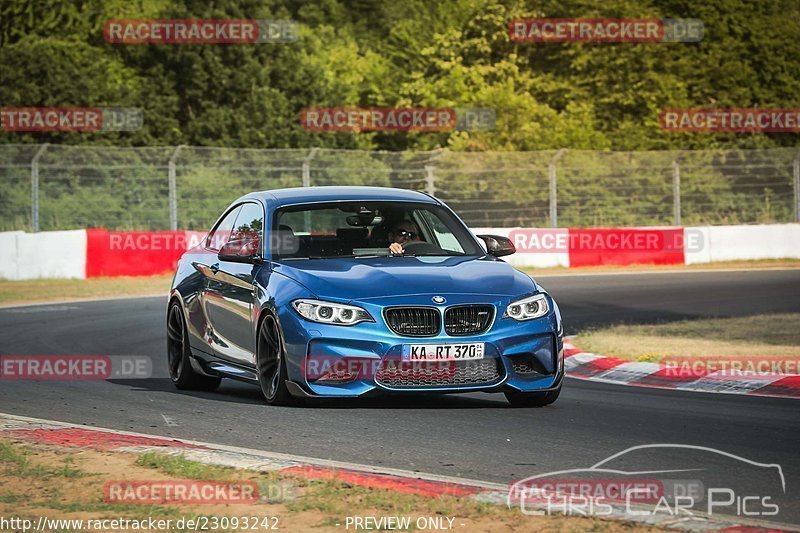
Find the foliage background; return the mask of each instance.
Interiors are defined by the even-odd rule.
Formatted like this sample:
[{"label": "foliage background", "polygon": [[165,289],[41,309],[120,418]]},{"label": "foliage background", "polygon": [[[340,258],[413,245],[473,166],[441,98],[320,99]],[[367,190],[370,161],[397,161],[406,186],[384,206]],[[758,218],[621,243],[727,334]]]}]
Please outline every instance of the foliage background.
[{"label": "foliage background", "polygon": [[[453,150],[537,150],[554,148],[632,150],[794,146],[800,137],[796,134],[668,133],[659,129],[659,110],[669,107],[800,107],[800,3],[795,0],[611,0],[600,2],[585,0],[453,0],[439,3],[426,0],[257,0],[179,1],[157,0],[4,0],[0,5],[0,103],[4,106],[136,106],[145,110],[145,128],[136,133],[94,134],[70,133],[2,134],[1,142],[37,141],[134,145],[189,145],[273,148],[331,147],[399,150],[447,147]],[[491,107],[497,111],[497,129],[489,132],[399,133],[306,132],[299,125],[300,109],[318,106],[408,106]],[[107,19],[227,18],[262,19],[287,18],[302,24],[300,40],[289,44],[213,45],[125,45],[105,43],[102,30]],[[567,17],[700,18],[705,24],[705,39],[699,43],[514,43],[508,39],[508,20],[527,17]]]},{"label": "foliage background", "polygon": [[[448,149],[437,158],[437,191],[472,224],[548,225],[547,165],[558,149],[570,150],[559,164],[559,222],[565,225],[667,224],[672,221],[671,161],[680,160],[685,198],[684,223],[772,222],[794,220],[792,164],[800,134],[664,132],[658,123],[661,109],[687,107],[740,107],[800,108],[800,3],[796,0],[607,0],[455,0],[439,2],[427,0],[216,0],[0,0],[0,107],[117,106],[144,109],[144,128],[134,132],[0,132],[0,211],[4,215],[0,230],[30,228],[30,152],[11,144],[94,145],[94,150],[72,152],[50,148],[42,159],[41,228],[95,227],[156,229],[168,226],[166,162],[175,145],[270,149],[343,149],[415,151],[395,159],[369,152],[327,152],[315,161],[313,184],[363,183],[424,188],[427,150]],[[274,155],[238,151],[206,157],[201,149],[190,149],[178,163],[179,225],[202,230],[233,198],[249,190],[299,184],[303,152]],[[498,120],[494,131],[417,133],[308,132],[299,127],[302,108],[333,106],[433,106],[494,108]],[[102,26],[108,19],[182,19],[292,19],[300,24],[300,40],[287,44],[213,45],[125,45],[105,43]],[[705,24],[705,38],[700,43],[516,43],[508,40],[508,20],[528,17],[699,18]],[[127,152],[103,151],[102,146],[148,147]]]}]

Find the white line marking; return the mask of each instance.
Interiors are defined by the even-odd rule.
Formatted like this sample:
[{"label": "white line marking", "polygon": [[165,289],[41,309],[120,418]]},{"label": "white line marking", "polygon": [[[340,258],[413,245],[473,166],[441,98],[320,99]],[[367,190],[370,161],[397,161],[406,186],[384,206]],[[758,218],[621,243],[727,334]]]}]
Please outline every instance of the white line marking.
[{"label": "white line marking", "polygon": [[65,304],[112,301],[135,299],[160,298],[164,297],[165,305],[170,293],[167,291],[163,293],[159,293],[143,295],[137,295],[119,296],[98,298],[94,297],[84,298],[80,298],[65,300],[55,300],[25,303],[0,304],[0,309],[10,309],[59,304]]},{"label": "white line marking", "polygon": [[80,309],[78,306],[58,305],[45,305],[41,306],[23,307],[18,308],[12,307],[0,309],[2,311],[7,313],[24,314],[43,312],[49,312],[66,311]]},{"label": "white line marking", "polygon": [[167,426],[174,427],[180,425],[176,422],[175,422],[173,418],[166,415],[162,413],[161,415],[165,422]]}]

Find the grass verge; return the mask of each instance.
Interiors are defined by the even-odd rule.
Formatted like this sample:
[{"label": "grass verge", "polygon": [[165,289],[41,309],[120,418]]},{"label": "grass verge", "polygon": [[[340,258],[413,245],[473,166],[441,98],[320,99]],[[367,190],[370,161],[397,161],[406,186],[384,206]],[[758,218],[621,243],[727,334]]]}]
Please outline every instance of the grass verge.
[{"label": "grass verge", "polygon": [[162,275],[164,276],[137,277],[92,278],[84,280],[74,279],[44,279],[13,281],[0,279],[0,304],[5,305],[21,304],[36,302],[49,302],[71,300],[75,299],[162,294],[167,295],[173,275]]},{"label": "grass verge", "polygon": [[741,358],[771,357],[800,358],[800,313],[771,314],[742,317],[686,320],[654,325],[620,325],[581,332],[573,342],[583,350],[607,356],[644,361],[658,362],[667,357],[689,357],[722,359],[734,357]]},{"label": "grass verge", "polygon": [[[32,519],[34,525],[41,516],[56,520],[145,519],[170,519],[175,526],[165,530],[180,531],[188,529],[177,527],[178,520],[208,517],[229,518],[227,525],[212,531],[237,531],[232,525],[234,517],[273,517],[278,528],[293,531],[331,532],[345,530],[346,516],[393,517],[410,516],[410,530],[414,530],[417,517],[452,519],[453,529],[465,531],[598,531],[617,532],[664,531],[656,528],[594,518],[555,516],[526,516],[516,509],[447,496],[426,497],[352,485],[337,479],[314,480],[281,476],[274,472],[264,473],[198,463],[181,457],[149,453],[141,455],[0,440],[0,515]],[[118,482],[139,481],[212,480],[217,481],[255,481],[260,485],[278,482],[292,487],[291,496],[283,499],[268,498],[255,503],[170,504],[166,505],[108,503],[104,498],[104,487],[109,481]],[[68,458],[69,465],[82,474],[66,476],[57,474]]]}]

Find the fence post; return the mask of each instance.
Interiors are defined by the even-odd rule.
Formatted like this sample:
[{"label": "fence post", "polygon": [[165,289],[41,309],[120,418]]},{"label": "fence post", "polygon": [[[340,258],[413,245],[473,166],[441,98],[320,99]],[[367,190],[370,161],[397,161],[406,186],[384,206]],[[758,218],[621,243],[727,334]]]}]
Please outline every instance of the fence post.
[{"label": "fence post", "polygon": [[795,213],[795,221],[800,223],[800,153],[795,156],[793,170],[794,184],[794,191],[795,203],[794,207]]},{"label": "fence post", "polygon": [[680,185],[680,167],[676,159],[672,162],[673,192],[673,218],[675,226],[681,226],[681,208]]},{"label": "fence post", "polygon": [[435,164],[442,155],[446,153],[446,148],[442,148],[440,147],[428,152],[429,156],[424,166],[425,174],[425,185],[424,192],[434,197],[437,191],[435,180]]},{"label": "fence post", "polygon": [[558,228],[557,201],[557,163],[567,151],[563,148],[557,151],[550,163],[548,168],[549,178],[549,214],[551,227]]},{"label": "fence post", "polygon": [[31,228],[32,232],[39,232],[40,228],[39,219],[39,160],[40,158],[49,146],[49,143],[44,143],[35,154],[31,161],[31,193],[32,197]]},{"label": "fence post", "polygon": [[176,173],[176,166],[175,162],[178,156],[185,145],[179,145],[174,151],[171,156],[168,163],[168,171],[169,181],[168,185],[169,191],[169,209],[170,229],[174,231],[177,230],[177,196]]},{"label": "fence post", "polygon": [[[302,163],[302,187],[311,187],[310,164],[311,160],[315,157],[320,150],[318,147],[314,147],[309,153]],[[304,219],[305,231],[310,232],[311,230],[311,214],[307,209],[304,213]]]},{"label": "fence post", "polygon": [[432,165],[425,165],[426,176],[425,181],[425,192],[430,195],[434,196],[436,192],[435,181],[435,167]]},{"label": "fence post", "polygon": [[310,168],[310,163],[312,159],[316,156],[320,149],[318,148],[312,148],[307,157],[303,160],[302,165],[302,187],[311,187]]}]

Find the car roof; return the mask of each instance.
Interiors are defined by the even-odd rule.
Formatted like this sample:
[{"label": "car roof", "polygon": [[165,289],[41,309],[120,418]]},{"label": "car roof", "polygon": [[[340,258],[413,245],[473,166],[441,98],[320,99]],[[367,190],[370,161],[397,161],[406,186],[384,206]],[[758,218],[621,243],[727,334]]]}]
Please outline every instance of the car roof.
[{"label": "car roof", "polygon": [[405,189],[382,187],[354,186],[317,186],[315,187],[303,187],[276,189],[250,193],[239,200],[256,197],[264,201],[268,201],[276,207],[307,202],[361,201],[404,201],[437,204],[437,200],[430,196],[421,192]]}]

